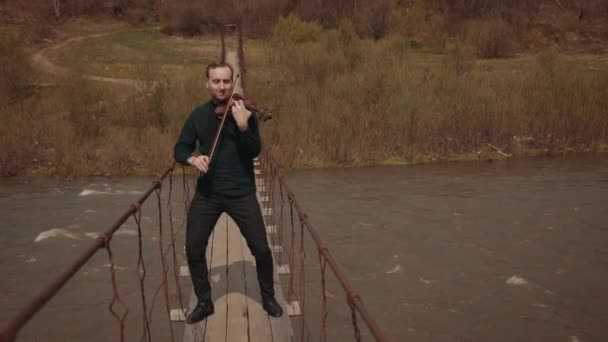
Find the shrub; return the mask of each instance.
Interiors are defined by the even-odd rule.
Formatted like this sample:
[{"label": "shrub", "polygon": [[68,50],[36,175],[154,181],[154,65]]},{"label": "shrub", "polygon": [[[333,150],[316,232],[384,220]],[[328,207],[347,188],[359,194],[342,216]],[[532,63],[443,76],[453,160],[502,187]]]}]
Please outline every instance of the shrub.
[{"label": "shrub", "polygon": [[185,35],[193,36],[201,33],[201,29],[202,19],[200,13],[192,8],[188,7],[184,7],[179,11],[175,14],[176,16],[173,22],[173,31]]},{"label": "shrub", "polygon": [[482,58],[498,58],[511,56],[513,52],[513,33],[510,27],[503,21],[499,19],[491,19],[487,20],[475,21],[468,26],[467,39],[472,46],[475,47],[477,55]]},{"label": "shrub", "polygon": [[286,46],[290,45],[317,41],[322,32],[321,26],[316,22],[307,22],[300,20],[296,15],[291,15],[279,18],[274,30],[272,38],[274,44],[278,44],[280,46]]},{"label": "shrub", "polygon": [[14,103],[18,100],[24,98],[27,94],[24,84],[29,82],[32,78],[32,70],[28,62],[28,59],[17,38],[11,35],[0,35],[0,107]]},{"label": "shrub", "polygon": [[443,65],[447,72],[457,76],[461,76],[469,73],[472,69],[475,64],[475,57],[470,48],[462,43],[457,43],[446,48],[446,53],[443,61]]}]

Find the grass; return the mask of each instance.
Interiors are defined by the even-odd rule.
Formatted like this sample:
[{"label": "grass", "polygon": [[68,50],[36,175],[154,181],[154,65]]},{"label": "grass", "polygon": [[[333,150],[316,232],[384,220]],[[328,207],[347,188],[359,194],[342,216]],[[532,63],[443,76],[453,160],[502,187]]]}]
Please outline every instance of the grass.
[{"label": "grass", "polygon": [[[413,47],[403,37],[391,36],[377,42],[350,37],[346,29],[321,32],[304,43],[294,44],[284,40],[247,40],[245,50],[249,72],[247,76],[248,91],[260,105],[273,111],[274,119],[263,127],[265,145],[272,150],[281,164],[288,168],[374,165],[401,165],[446,160],[496,159],[501,157],[486,144],[491,143],[516,156],[575,151],[607,151],[608,119],[608,55],[565,55],[548,51],[541,54],[524,54],[502,59],[477,59],[463,46],[456,44],[442,54],[432,49]],[[110,26],[115,32],[73,43],[55,53],[56,63],[76,71],[74,75],[49,78],[65,86],[38,90],[2,104],[0,113],[5,124],[0,129],[0,175],[40,174],[68,176],[96,175],[155,174],[171,162],[172,146],[187,114],[207,98],[202,76],[205,64],[220,57],[219,37],[179,38],[166,36],[155,30]],[[82,75],[137,79],[141,88],[88,81]],[[105,26],[99,25],[97,31],[68,28],[68,32],[79,35],[99,33]],[[16,54],[5,65],[23,66],[28,60]],[[17,51],[21,47],[7,46],[8,51]],[[155,88],[150,81],[161,82]]]},{"label": "grass", "polygon": [[[312,155],[317,165],[365,165],[376,163],[423,162],[427,160],[448,160],[495,159],[499,156],[486,145],[490,142],[515,155],[526,155],[542,151],[550,153],[591,150],[599,143],[605,142],[608,129],[607,103],[608,73],[606,56],[578,55],[562,55],[549,51],[534,55],[520,55],[513,58],[479,60],[464,47],[454,47],[441,54],[405,47],[392,37],[377,42],[362,40],[344,44],[339,33],[327,31],[315,41],[297,44],[273,41],[267,42],[268,60],[274,62],[274,79],[269,79],[263,72],[252,74],[255,93],[270,101],[270,106],[286,117],[271,126],[267,132],[271,144],[279,147],[281,163],[290,166],[307,165]],[[527,137],[524,142],[514,137]],[[277,99],[272,94],[282,94]]]},{"label": "grass", "polygon": [[131,30],[113,33],[104,36],[87,39],[81,42],[75,42],[73,48],[62,50],[57,57],[59,63],[70,68],[79,65],[84,65],[83,72],[88,74],[107,77],[126,78],[137,78],[142,65],[154,66],[157,70],[160,78],[164,78],[176,75],[188,75],[195,70],[200,71],[208,63],[219,58],[219,43],[215,42],[213,38],[197,39],[185,39],[174,37],[168,37],[160,32],[148,30]]}]

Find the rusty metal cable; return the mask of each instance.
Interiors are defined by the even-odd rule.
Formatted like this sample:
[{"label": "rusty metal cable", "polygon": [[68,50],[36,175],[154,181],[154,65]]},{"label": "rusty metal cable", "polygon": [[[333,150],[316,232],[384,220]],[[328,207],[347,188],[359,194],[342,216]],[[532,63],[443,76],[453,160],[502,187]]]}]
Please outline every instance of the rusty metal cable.
[{"label": "rusty metal cable", "polygon": [[[280,203],[280,210],[278,224],[276,225],[277,233],[279,237],[279,245],[283,247],[283,227],[282,222],[283,224],[284,210],[285,202],[283,188],[281,183],[279,181]],[[279,255],[279,263],[283,265],[284,252],[282,249]]]},{"label": "rusty metal cable", "polygon": [[[183,296],[181,290],[180,277],[178,271],[179,267],[177,263],[177,252],[175,246],[176,234],[174,224],[172,199],[173,185],[173,170],[169,177],[169,187],[167,203],[168,217],[171,238],[170,245],[172,253],[173,269],[173,274],[178,298],[181,312],[184,312]],[[185,224],[185,218],[184,220],[181,225]]]},{"label": "rusty metal cable", "polygon": [[138,259],[136,268],[136,272],[139,279],[140,295],[142,306],[142,313],[143,311],[142,319],[143,329],[142,336],[141,340],[151,341],[150,327],[150,323],[148,319],[147,312],[147,304],[145,292],[145,283],[146,271],[145,264],[143,260],[142,234],[141,229],[141,208],[139,202],[132,205],[137,209],[132,215],[136,223],[138,236]]},{"label": "rusty metal cable", "polygon": [[351,316],[353,328],[354,336],[356,341],[361,342],[361,334],[358,325],[357,317],[356,312],[357,311],[353,303],[349,302],[349,306],[351,310]]},{"label": "rusty metal cable", "polygon": [[295,229],[293,217],[293,203],[290,198],[290,214],[291,242],[289,252],[289,259],[290,271],[289,278],[288,293],[287,298],[289,303],[293,302],[294,290],[294,281],[293,277],[294,271],[293,273],[295,262]]},{"label": "rusty metal cable", "polygon": [[[136,210],[134,206],[130,206],[105,232],[98,234],[98,238],[62,272],[36,295],[5,327],[0,330],[0,342],[10,342],[14,341],[19,332],[36,314],[52,298],[63,288],[66,284],[96,253],[100,249],[106,247],[107,242],[122,225]],[[156,183],[146,190],[135,203],[139,205],[145,202],[158,185],[160,184]],[[170,172],[174,169],[176,163],[174,163],[166,169],[159,178],[162,182]]]},{"label": "rusty metal cable", "polygon": [[[376,341],[387,341],[384,334],[365,306],[359,294],[354,291],[348,280],[340,268],[328,249],[321,240],[319,235],[310,222],[304,211],[297,201],[296,197],[283,177],[274,158],[271,156],[270,151],[266,150],[264,155],[271,168],[275,170],[275,175],[288,195],[290,207],[290,213],[292,229],[293,231],[293,211],[297,212],[302,224],[306,229],[313,240],[321,255],[322,255],[330,269],[347,295],[347,302],[352,311],[352,322],[355,338],[360,339],[361,337],[357,320],[357,312],[367,326]],[[293,291],[291,283],[292,279],[290,275],[290,284],[287,298],[291,298],[289,295]],[[293,235],[292,238],[292,247],[290,251],[293,254]],[[290,267],[293,266],[293,260],[290,260]]]},{"label": "rusty metal cable", "polygon": [[[111,313],[119,323],[119,327],[120,341],[123,342],[125,341],[125,321],[129,311],[127,306],[121,298],[118,292],[115,270],[115,265],[114,261],[113,254],[110,247],[110,240],[107,238],[105,247],[107,251],[110,264],[111,284],[112,282],[113,297],[111,302],[108,308]],[[115,306],[118,302],[123,308],[123,314],[121,315],[116,311]]]},{"label": "rusty metal cable", "polygon": [[321,323],[320,342],[327,342],[327,320],[328,316],[327,301],[326,276],[326,271],[327,261],[320,251],[318,255],[320,267],[321,279],[322,302],[321,311],[321,316],[322,318]]},{"label": "rusty metal cable", "polygon": [[183,200],[185,212],[185,217],[188,217],[189,211],[189,201],[191,197],[190,190],[188,183],[186,172],[186,170],[184,166],[182,166],[182,179],[183,193],[184,195]]},{"label": "rusty metal cable", "polygon": [[303,342],[306,335],[305,332],[305,328],[307,327],[305,306],[306,304],[306,295],[305,288],[306,290],[305,281],[306,281],[305,274],[305,265],[307,257],[305,249],[305,231],[304,227],[303,220],[304,215],[300,214],[299,216],[300,226],[300,263],[300,291],[301,313],[301,341]]},{"label": "rusty metal cable", "polygon": [[[129,310],[119,294],[116,278],[115,265],[110,244],[113,235],[129,217],[133,217],[137,224],[138,238],[138,251],[137,274],[139,278],[140,292],[143,315],[143,331],[141,340],[152,341],[150,325],[153,309],[160,291],[164,291],[165,307],[169,320],[172,341],[174,341],[173,325],[170,319],[167,256],[172,251],[173,272],[181,310],[184,311],[184,307],[178,273],[177,254],[175,247],[176,230],[173,221],[172,193],[173,187],[173,172],[176,164],[174,162],[135,203],[105,232],[54,281],[48,286],[14,319],[0,331],[0,342],[12,342],[25,324],[44,306],[99,249],[106,249],[109,258],[113,297],[108,309],[120,325],[120,342],[125,340],[125,323]],[[309,338],[306,314],[306,274],[305,270],[307,258],[305,240],[307,236],[311,237],[318,250],[321,277],[322,304],[320,341],[327,341],[327,320],[328,312],[326,274],[327,266],[335,276],[346,294],[346,300],[351,312],[351,322],[355,339],[361,341],[359,318],[366,324],[376,341],[387,341],[377,324],[366,308],[359,294],[354,291],[333,257],[309,221],[307,216],[297,201],[295,195],[290,189],[269,150],[265,147],[261,154],[260,165],[263,172],[260,178],[264,180],[264,194],[267,199],[262,207],[268,212],[276,212],[275,191],[280,195],[279,219],[275,220],[274,213],[269,219],[275,228],[273,239],[276,245],[278,234],[278,246],[283,246],[285,193],[289,204],[291,236],[291,246],[288,254],[290,271],[287,300],[290,304],[298,295],[301,302],[301,341]],[[156,192],[158,202],[159,234],[159,246],[161,258],[162,281],[156,290],[148,308],[145,292],[146,271],[143,254],[141,218],[141,206],[152,192]],[[169,175],[169,192],[167,206],[170,231],[170,246],[164,246],[163,237],[161,194],[162,181]],[[196,183],[196,175],[188,178],[186,170],[182,165],[183,202],[186,218],[189,213],[190,191]],[[300,225],[299,238],[299,281],[299,294],[296,295],[294,278],[296,262],[296,237],[294,217],[297,213]],[[243,48],[242,29],[239,24],[238,51],[241,74],[245,74],[245,64]],[[224,32],[222,27],[221,31],[222,49],[222,60],[225,60],[226,52]],[[278,253],[280,262],[283,257],[284,250],[280,249]],[[240,81],[244,89],[244,79]],[[124,309],[119,313],[119,305]]]},{"label": "rusty metal cable", "polygon": [[171,336],[171,341],[175,342],[174,332],[173,327],[173,323],[171,319],[171,309],[169,299],[168,279],[167,274],[168,272],[168,268],[166,260],[166,255],[163,240],[163,234],[164,236],[163,227],[162,204],[161,198],[162,196],[162,187],[158,187],[156,192],[158,207],[159,240],[159,245],[161,261],[162,278],[162,282],[161,286],[163,287],[165,306],[169,328]]}]

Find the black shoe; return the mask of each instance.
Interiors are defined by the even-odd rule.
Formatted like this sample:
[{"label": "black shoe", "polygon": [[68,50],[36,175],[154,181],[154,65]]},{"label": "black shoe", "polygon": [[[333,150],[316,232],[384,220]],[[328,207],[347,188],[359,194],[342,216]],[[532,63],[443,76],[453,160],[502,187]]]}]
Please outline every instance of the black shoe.
[{"label": "black shoe", "polygon": [[204,319],[214,313],[214,306],[212,302],[199,302],[196,306],[190,313],[187,317],[186,322],[188,324],[193,324],[203,320]]},{"label": "black shoe", "polygon": [[282,308],[281,307],[278,303],[275,298],[271,298],[269,299],[264,299],[263,302],[263,308],[270,316],[274,317],[278,317],[282,316],[283,312]]}]

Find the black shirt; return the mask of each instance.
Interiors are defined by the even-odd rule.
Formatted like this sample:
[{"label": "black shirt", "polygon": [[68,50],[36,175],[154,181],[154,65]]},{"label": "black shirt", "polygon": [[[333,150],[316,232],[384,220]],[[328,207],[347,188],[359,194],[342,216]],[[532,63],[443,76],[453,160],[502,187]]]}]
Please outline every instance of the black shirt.
[{"label": "black shirt", "polygon": [[[198,180],[197,190],[204,194],[215,194],[232,197],[238,197],[255,192],[255,180],[253,164],[253,159],[260,153],[261,143],[257,119],[254,112],[248,120],[248,129],[244,132],[240,131],[232,115],[227,117],[210,165],[209,171]],[[215,113],[216,104],[210,101],[193,110],[186,121],[174,148],[174,157],[177,162],[188,166],[187,159],[192,156],[198,141],[200,154],[209,155],[215,135],[221,121]]]}]

